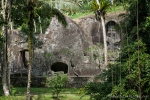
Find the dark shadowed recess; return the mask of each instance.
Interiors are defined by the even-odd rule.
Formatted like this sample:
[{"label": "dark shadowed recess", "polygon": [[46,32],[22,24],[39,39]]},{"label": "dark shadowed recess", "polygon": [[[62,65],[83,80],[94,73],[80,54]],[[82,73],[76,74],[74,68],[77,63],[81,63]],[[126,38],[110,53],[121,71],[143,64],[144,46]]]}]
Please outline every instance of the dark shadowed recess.
[{"label": "dark shadowed recess", "polygon": [[62,62],[56,62],[52,64],[51,69],[52,70],[55,72],[63,71],[65,75],[67,72],[68,74],[68,65]]}]

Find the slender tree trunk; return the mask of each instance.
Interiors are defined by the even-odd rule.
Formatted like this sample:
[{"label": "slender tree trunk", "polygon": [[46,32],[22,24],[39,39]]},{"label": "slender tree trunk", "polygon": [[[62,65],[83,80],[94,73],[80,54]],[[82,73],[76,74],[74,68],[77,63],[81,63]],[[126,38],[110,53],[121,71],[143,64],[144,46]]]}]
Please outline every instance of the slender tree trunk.
[{"label": "slender tree trunk", "polygon": [[111,0],[112,6],[114,4],[114,0]]},{"label": "slender tree trunk", "polygon": [[9,96],[10,95],[10,91],[8,76],[9,78],[8,72],[9,74],[8,70],[9,72],[8,66],[7,51],[7,35],[8,37],[7,32],[7,25],[5,23],[8,22],[7,19],[6,13],[7,15],[6,11],[7,13],[6,9],[7,11],[6,7],[7,9],[7,2],[8,4],[7,0],[5,1],[6,0],[2,0],[1,5],[2,9],[2,13],[3,21],[6,22],[2,25],[2,33],[5,39],[3,42],[3,60],[2,58],[3,61],[2,68],[3,66],[2,71],[2,82],[4,94],[5,96]]},{"label": "slender tree trunk", "polygon": [[5,33],[2,33],[6,36],[5,38],[5,42],[3,44],[3,61],[2,68],[3,66],[2,71],[2,82],[4,94],[5,96],[9,96],[10,94],[9,88],[10,90],[9,85],[8,77],[8,73],[9,69],[8,71],[7,60],[7,41],[6,43],[7,39],[7,35],[6,37],[7,32],[7,30],[6,26],[3,26],[3,32]]},{"label": "slender tree trunk", "polygon": [[29,55],[29,60],[28,64],[29,62],[28,67],[28,77],[27,90],[27,95],[26,100],[30,100],[30,89],[31,79],[31,75],[32,61],[32,40],[31,36],[28,36],[28,41]]},{"label": "slender tree trunk", "polygon": [[39,15],[39,19],[40,27],[40,32],[42,35],[42,31],[41,20],[40,16]]},{"label": "slender tree trunk", "polygon": [[[8,26],[9,32],[11,34],[11,30],[12,30],[12,22],[11,21],[12,0],[8,0],[8,19],[7,19],[9,24],[9,26]],[[9,87],[9,90],[11,92],[11,89],[10,89],[10,66],[9,65],[7,66],[9,68],[7,69],[8,71],[7,71],[8,87]],[[9,60],[7,59],[8,62],[7,64],[9,63]],[[8,51],[7,51],[8,52]],[[8,54],[8,53],[7,53]]]},{"label": "slender tree trunk", "polygon": [[27,1],[28,7],[28,25],[29,29],[28,36],[28,43],[29,55],[28,70],[28,76],[27,91],[26,100],[30,100],[30,89],[31,79],[31,75],[32,61],[33,47],[33,36],[34,22],[34,8],[35,4],[34,6],[35,1],[33,0],[29,0]]},{"label": "slender tree trunk", "polygon": [[137,19],[136,17],[137,25],[137,34],[138,48],[138,81],[139,81],[138,85],[139,99],[140,100],[142,100],[142,93],[141,80],[141,74],[140,61],[140,57],[139,59],[140,55],[139,54],[140,50],[139,43],[140,45],[139,40],[139,31],[138,26],[139,28],[138,23],[138,0],[137,1],[137,6],[136,11],[137,9],[136,14]]},{"label": "slender tree trunk", "polygon": [[34,19],[34,32],[37,32],[36,27],[36,23]]},{"label": "slender tree trunk", "polygon": [[108,63],[107,60],[108,62],[107,55],[107,44],[106,40],[107,42],[106,35],[106,31],[105,26],[104,19],[102,15],[100,15],[101,19],[101,22],[103,31],[103,35],[104,47],[104,57],[105,65],[106,67]]}]

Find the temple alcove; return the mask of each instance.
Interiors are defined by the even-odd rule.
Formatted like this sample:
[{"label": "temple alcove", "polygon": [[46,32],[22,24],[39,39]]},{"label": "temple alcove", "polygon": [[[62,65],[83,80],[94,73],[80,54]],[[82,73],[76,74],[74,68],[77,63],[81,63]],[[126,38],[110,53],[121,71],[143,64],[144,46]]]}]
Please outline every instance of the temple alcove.
[{"label": "temple alcove", "polygon": [[107,42],[108,50],[114,51],[115,49],[119,49],[120,47],[121,36],[120,35],[120,28],[119,24],[114,21],[110,21],[106,23],[106,28]]},{"label": "temple alcove", "polygon": [[68,65],[62,62],[56,62],[52,64],[51,69],[52,71],[57,72],[61,72],[61,71],[65,73],[63,74],[67,74],[68,72]]}]

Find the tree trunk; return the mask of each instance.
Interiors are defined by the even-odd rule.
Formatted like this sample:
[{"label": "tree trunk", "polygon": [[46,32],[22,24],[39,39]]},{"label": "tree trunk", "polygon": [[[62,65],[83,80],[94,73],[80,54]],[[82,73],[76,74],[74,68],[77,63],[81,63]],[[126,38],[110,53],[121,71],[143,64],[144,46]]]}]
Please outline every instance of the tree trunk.
[{"label": "tree trunk", "polygon": [[138,0],[137,0],[137,4],[136,7],[137,5],[136,11],[136,15],[137,29],[137,34],[138,48],[138,83],[139,81],[138,85],[139,99],[140,100],[142,100],[142,92],[141,79],[141,74],[140,61],[140,48],[139,44],[140,46],[139,40],[140,42],[139,31],[138,18],[138,11],[139,13],[138,8],[139,8],[138,5]]},{"label": "tree trunk", "polygon": [[28,76],[27,89],[27,93],[26,100],[30,100],[30,89],[31,79],[31,75],[32,61],[32,51],[31,48],[32,48],[31,44],[32,46],[31,41],[31,37],[29,35],[28,39],[30,40],[28,40],[29,54],[29,60],[28,64],[29,62],[28,69]]},{"label": "tree trunk", "polygon": [[[10,35],[11,33],[12,27],[11,16],[12,4],[12,0],[8,0],[8,19],[7,19],[9,24],[8,28],[9,30]],[[11,93],[10,84],[10,66],[8,64],[7,68],[8,67],[7,71],[7,75],[8,83],[9,90]],[[7,64],[9,63],[9,60],[7,58],[8,63]],[[8,52],[8,51],[7,50],[7,52]],[[8,53],[7,54],[8,56]]]},{"label": "tree trunk", "polygon": [[40,32],[42,35],[43,32],[42,31],[41,20],[41,19],[39,15],[39,19],[40,27]]},{"label": "tree trunk", "polygon": [[34,7],[35,1],[33,0],[29,0],[27,1],[28,7],[28,25],[29,29],[28,36],[28,43],[29,55],[28,70],[28,76],[27,91],[26,100],[30,100],[30,89],[31,79],[31,75],[32,61],[33,47],[33,36],[34,22]]},{"label": "tree trunk", "polygon": [[112,6],[114,4],[114,0],[111,0]]},{"label": "tree trunk", "polygon": [[107,60],[108,60],[107,57],[107,44],[106,40],[107,42],[106,35],[106,31],[105,26],[104,19],[102,15],[100,15],[102,27],[103,32],[103,36],[104,48],[104,57],[105,65],[106,67],[108,63]]},{"label": "tree trunk", "polygon": [[2,9],[2,13],[3,21],[6,22],[2,25],[2,33],[5,38],[5,40],[3,42],[3,49],[2,53],[3,51],[3,56],[2,61],[3,59],[2,70],[2,82],[4,94],[5,96],[9,96],[10,94],[10,90],[9,90],[10,88],[9,85],[10,87],[9,82],[9,78],[10,78],[8,73],[9,73],[8,65],[7,52],[7,35],[8,37],[7,32],[8,32],[7,29],[8,29],[6,24],[5,23],[9,21],[8,20],[6,17],[6,11],[7,13],[6,8],[9,6],[7,4],[8,2],[4,0],[2,0],[1,5]]},{"label": "tree trunk", "polygon": [[[7,76],[8,72],[8,70],[7,66],[8,68],[7,63],[7,43],[5,42],[4,41],[3,46],[3,58],[2,71],[2,83],[4,94],[5,96],[9,96],[10,94],[9,88],[10,90],[8,83],[9,85],[8,77],[7,79],[8,75]],[[2,34],[7,34],[6,31],[6,26],[3,27],[3,31],[4,33]],[[5,40],[6,42],[7,38],[5,36]]]}]

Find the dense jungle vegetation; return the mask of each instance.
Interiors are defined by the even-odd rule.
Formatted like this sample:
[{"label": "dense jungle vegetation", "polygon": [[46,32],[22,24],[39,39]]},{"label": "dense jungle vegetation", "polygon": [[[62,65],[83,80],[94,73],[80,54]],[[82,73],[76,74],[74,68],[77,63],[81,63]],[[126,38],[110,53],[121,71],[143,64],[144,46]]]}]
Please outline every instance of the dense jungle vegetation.
[{"label": "dense jungle vegetation", "polygon": [[[34,41],[33,34],[44,33],[51,20],[52,16],[57,16],[58,20],[63,24],[65,29],[67,25],[64,15],[66,15],[72,18],[78,18],[89,14],[93,14],[91,7],[91,2],[95,2],[95,8],[99,5],[97,1],[101,4],[103,8],[101,10],[98,6],[97,10],[100,14],[104,15],[110,12],[126,11],[126,13],[119,16],[123,19],[120,24],[122,33],[124,33],[124,38],[122,42],[122,47],[120,51],[120,55],[117,61],[113,64],[108,64],[107,70],[103,70],[101,74],[95,77],[95,80],[101,80],[101,82],[92,82],[87,84],[83,87],[79,89],[75,89],[76,93],[73,93],[71,90],[67,89],[69,96],[72,94],[79,94],[82,100],[128,100],[150,100],[150,1],[148,0],[1,0],[1,8],[0,23],[1,27],[0,34],[0,49],[1,77],[2,81],[0,83],[0,100],[24,100],[26,94],[27,94],[26,100],[31,100],[32,96],[30,95],[33,92],[39,96],[38,90],[31,90],[30,94],[30,81],[31,75],[28,75],[28,82],[27,93],[23,91],[27,91],[24,88],[20,89],[21,88],[10,87],[9,75],[9,68],[7,65],[7,30],[10,30],[13,23],[13,28],[23,31],[28,36],[29,54],[31,63],[29,61],[30,69],[31,71],[33,41]],[[35,98],[38,100],[49,100],[53,98],[46,95],[48,93],[43,91],[42,94],[40,91],[41,97],[36,96]],[[71,98],[69,97],[64,100],[79,100],[79,98]],[[36,32],[33,30],[35,21],[38,28],[37,28]],[[106,1],[111,4],[105,6]],[[47,95],[52,95],[52,91],[48,91],[51,93]],[[43,96],[44,92],[46,96]],[[59,92],[63,94],[65,93]]]}]

